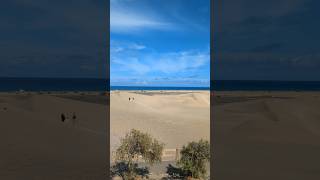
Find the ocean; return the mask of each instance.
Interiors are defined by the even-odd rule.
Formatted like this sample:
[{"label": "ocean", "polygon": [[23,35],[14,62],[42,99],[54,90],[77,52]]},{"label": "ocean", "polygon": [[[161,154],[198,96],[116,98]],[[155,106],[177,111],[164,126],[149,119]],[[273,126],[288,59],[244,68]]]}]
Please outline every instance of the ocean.
[{"label": "ocean", "polygon": [[219,91],[320,91],[320,81],[268,81],[248,80],[219,80],[211,82],[212,90]]},{"label": "ocean", "polygon": [[106,84],[107,84],[107,80],[103,79],[71,78],[0,78],[0,91],[5,92],[24,90],[25,91],[106,91],[108,88]]},{"label": "ocean", "polygon": [[151,86],[111,86],[111,90],[210,90],[210,88],[208,87],[163,87],[157,86],[159,87]]},{"label": "ocean", "polygon": [[[210,87],[177,87],[133,86],[113,86],[109,87],[106,79],[73,78],[0,78],[0,91],[5,92],[24,90],[25,91],[108,91],[109,89],[114,90],[210,90]],[[211,83],[211,90],[218,91],[320,91],[320,81],[253,81],[231,80],[218,80]]]}]

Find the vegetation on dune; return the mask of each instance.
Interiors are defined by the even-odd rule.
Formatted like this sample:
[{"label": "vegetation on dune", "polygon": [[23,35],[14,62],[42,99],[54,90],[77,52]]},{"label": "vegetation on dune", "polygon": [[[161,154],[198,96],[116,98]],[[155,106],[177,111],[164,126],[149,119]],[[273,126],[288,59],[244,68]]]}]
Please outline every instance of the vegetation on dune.
[{"label": "vegetation on dune", "polygon": [[132,180],[142,178],[148,178],[149,171],[148,167],[138,167],[138,165],[137,163],[133,163],[131,167],[131,169],[129,169],[129,166],[127,162],[121,161],[119,162],[118,162],[114,165],[111,168],[111,177],[119,176],[120,177],[124,180]]},{"label": "vegetation on dune", "polygon": [[[115,153],[116,163],[111,168],[111,177],[119,176],[125,180],[133,180],[141,178],[148,178],[149,172],[148,167],[139,167],[138,164],[139,159],[141,159],[145,162],[151,165],[155,163],[161,162],[162,154],[164,148],[164,144],[153,138],[149,134],[138,131],[139,130],[132,129],[125,137],[121,139],[121,142]],[[180,152],[180,158],[177,163],[177,168],[170,164],[167,168],[167,173],[170,179],[206,179],[207,173],[206,165],[210,160],[210,145],[208,141],[204,140],[201,140],[197,142],[191,142],[184,146]]]},{"label": "vegetation on dune", "polygon": [[180,153],[181,153],[181,158],[178,162],[178,164],[184,171],[189,172],[189,175],[193,178],[205,178],[206,174],[207,174],[206,169],[206,165],[210,160],[210,146],[209,142],[204,140],[200,140],[199,142],[189,142],[187,146],[183,146],[183,147]]},{"label": "vegetation on dune", "polygon": [[140,132],[140,131],[133,129],[129,132],[131,133],[126,134],[125,138],[121,139],[121,145],[117,148],[116,153],[116,163],[111,169],[111,174],[114,176],[118,175],[119,176],[126,180],[132,180],[139,176],[144,177],[148,175],[149,171],[147,167],[143,168],[138,168],[138,161],[140,157],[147,163],[151,165],[158,162],[161,162],[162,153],[164,148],[164,144],[153,138],[149,134]]},{"label": "vegetation on dune", "polygon": [[167,175],[168,173],[169,179],[185,179],[190,173],[187,171],[186,171],[179,167],[176,167],[171,164],[170,163],[167,167],[167,173],[166,171]]},{"label": "vegetation on dune", "polygon": [[191,142],[184,146],[183,147],[180,153],[181,154],[181,158],[180,159],[177,163],[178,167],[174,167],[174,166],[170,164],[167,168],[167,174],[169,175],[170,179],[199,179],[201,178],[206,179],[207,172],[206,169],[206,163],[208,163],[210,159],[210,147],[209,142],[204,140],[200,140],[199,142]]}]

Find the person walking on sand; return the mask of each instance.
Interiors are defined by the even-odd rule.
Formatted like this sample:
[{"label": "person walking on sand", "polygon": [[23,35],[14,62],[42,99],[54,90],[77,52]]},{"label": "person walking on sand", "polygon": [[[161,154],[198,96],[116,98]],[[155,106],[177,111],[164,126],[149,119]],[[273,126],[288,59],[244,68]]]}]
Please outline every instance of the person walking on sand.
[{"label": "person walking on sand", "polygon": [[62,113],[61,116],[61,120],[63,123],[66,119],[65,115]]},{"label": "person walking on sand", "polygon": [[73,127],[77,127],[78,126],[77,123],[75,112],[73,112],[72,119],[72,123]]}]

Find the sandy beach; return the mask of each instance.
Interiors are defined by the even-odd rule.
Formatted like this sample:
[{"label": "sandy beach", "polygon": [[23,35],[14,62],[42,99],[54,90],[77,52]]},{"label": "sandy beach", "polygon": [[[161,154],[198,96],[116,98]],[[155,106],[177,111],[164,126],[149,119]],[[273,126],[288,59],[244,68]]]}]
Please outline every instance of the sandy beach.
[{"label": "sandy beach", "polygon": [[[1,144],[0,153],[0,179],[11,180],[18,180],[22,179],[29,180],[83,180],[85,179],[100,180],[105,178],[106,168],[106,140],[107,136],[106,131],[106,97],[95,93],[23,93],[0,93],[0,140]],[[60,113],[64,113],[66,120],[62,122]],[[71,120],[75,113],[75,123]]]},{"label": "sandy beach", "polygon": [[[150,176],[155,178],[163,176],[166,171],[167,164],[175,164],[175,150],[181,148],[189,142],[194,141],[198,141],[202,139],[210,140],[210,104],[209,91],[112,91],[110,97],[110,127],[110,133],[111,153],[114,152],[119,145],[120,138],[123,137],[133,128],[150,134],[152,136],[165,144],[165,156],[162,157],[163,163],[152,166],[150,170],[154,176]],[[167,151],[173,151],[171,154]]]},{"label": "sandy beach", "polygon": [[320,105],[320,92],[216,92],[213,103],[213,121],[214,147],[213,151],[214,155],[213,167],[214,171],[213,177],[220,180],[239,179],[247,180],[256,179],[263,180],[278,179],[285,180],[316,179],[320,179],[320,168],[318,165],[320,158],[319,154],[320,150],[320,113],[319,109]]},{"label": "sandy beach", "polygon": [[[214,172],[213,177],[219,179],[296,179],[320,177],[318,162],[320,162],[320,120],[320,92],[216,92],[213,103],[213,116],[214,152]],[[35,180],[50,179],[101,179],[105,178],[106,152],[106,109],[107,101],[105,96],[93,93],[0,93],[0,138],[1,142],[0,155],[0,178],[8,180],[23,179],[30,179]],[[110,96],[111,106],[111,127],[110,131],[111,151],[117,147],[120,137],[133,128],[149,133],[166,144],[165,149],[171,149],[178,148],[192,140],[209,139],[210,130],[209,91],[136,91],[112,91]],[[165,172],[165,164],[157,167],[151,167],[152,171]],[[75,126],[70,119],[74,112],[78,120]],[[61,113],[65,113],[67,118],[66,122],[61,122]]]},{"label": "sandy beach", "polygon": [[[210,126],[209,91],[135,91],[112,91],[110,97],[110,106],[111,120],[110,124],[111,128],[111,150],[113,151],[119,144],[120,137],[122,137],[133,128],[146,132],[152,135],[152,136],[165,143],[165,148],[169,149],[180,148],[185,144],[191,141],[199,141],[201,138],[209,140],[210,136]],[[130,97],[132,101],[128,101]]]}]

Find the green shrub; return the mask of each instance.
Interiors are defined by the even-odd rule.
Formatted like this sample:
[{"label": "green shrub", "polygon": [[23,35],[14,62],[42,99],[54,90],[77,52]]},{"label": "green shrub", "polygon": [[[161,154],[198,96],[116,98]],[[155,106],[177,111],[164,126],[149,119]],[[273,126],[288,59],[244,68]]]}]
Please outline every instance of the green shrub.
[{"label": "green shrub", "polygon": [[199,142],[190,142],[187,146],[183,146],[183,147],[180,153],[181,153],[181,158],[178,162],[178,164],[184,171],[189,172],[191,177],[194,178],[205,178],[206,174],[207,174],[206,169],[206,163],[210,161],[210,146],[209,142],[204,140],[200,140]]},{"label": "green shrub", "polygon": [[117,163],[121,162],[125,164],[124,168],[126,172],[124,173],[128,179],[134,179],[138,174],[137,164],[140,156],[146,163],[153,164],[161,161],[162,153],[164,148],[164,144],[153,138],[149,134],[140,132],[140,131],[133,129],[129,132],[131,133],[126,134],[125,138],[121,139],[121,145],[117,148],[116,153],[116,159]]}]

